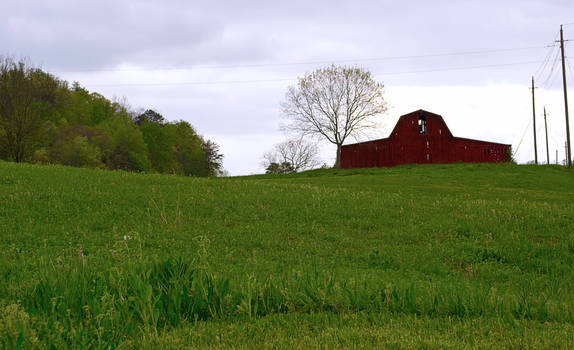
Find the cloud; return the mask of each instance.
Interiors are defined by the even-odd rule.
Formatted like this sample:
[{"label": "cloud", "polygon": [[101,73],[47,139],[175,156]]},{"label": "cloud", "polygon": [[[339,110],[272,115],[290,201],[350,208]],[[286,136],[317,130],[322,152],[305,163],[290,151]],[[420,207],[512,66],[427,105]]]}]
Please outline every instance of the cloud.
[{"label": "cloud", "polygon": [[25,2],[14,5],[4,13],[0,26],[0,39],[11,54],[29,56],[33,60],[55,70],[74,70],[108,68],[124,64],[137,64],[141,66],[159,66],[250,60],[257,60],[266,53],[265,43],[254,45],[255,39],[248,33],[230,31],[223,22],[204,14],[201,9],[180,6],[166,6],[160,2],[121,2],[113,1],[85,2]]},{"label": "cloud", "polygon": [[[522,135],[526,135],[519,149],[519,161],[532,159],[532,143],[526,127],[531,115],[528,86],[533,75],[551,49],[542,46],[552,44],[561,21],[572,22],[565,14],[574,13],[574,1],[412,1],[406,2],[384,1],[303,0],[283,1],[111,1],[34,0],[0,2],[0,40],[5,54],[25,56],[68,81],[76,81],[108,97],[125,96],[133,107],[158,109],[169,120],[186,119],[207,137],[221,144],[226,166],[234,175],[261,171],[259,157],[284,137],[277,129],[280,121],[279,106],[287,88],[297,77],[332,62],[363,67],[387,86],[387,95],[394,108],[386,119],[384,131],[372,136],[381,137],[400,115],[422,107],[443,116],[455,135],[511,143],[516,147]],[[551,148],[562,150],[563,127],[559,121],[563,109],[560,99],[558,69],[549,74],[554,63],[552,55],[545,70],[536,77],[540,82],[540,106],[546,102],[550,112],[549,126],[552,130]],[[331,163],[335,149],[325,144],[322,151],[325,161]],[[566,39],[574,35],[571,27],[565,27]],[[492,49],[527,48],[522,50],[492,51]],[[486,51],[471,54],[467,51]]]}]

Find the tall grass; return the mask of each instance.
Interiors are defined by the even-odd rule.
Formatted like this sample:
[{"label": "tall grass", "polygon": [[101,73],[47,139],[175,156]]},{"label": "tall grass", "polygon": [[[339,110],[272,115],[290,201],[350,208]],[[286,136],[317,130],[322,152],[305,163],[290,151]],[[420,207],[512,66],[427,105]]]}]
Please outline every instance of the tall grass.
[{"label": "tall grass", "polygon": [[456,282],[449,285],[429,283],[415,283],[370,281],[366,276],[342,280],[328,271],[294,271],[260,280],[251,274],[233,283],[197,262],[201,259],[169,258],[162,260],[143,260],[129,262],[120,267],[104,269],[100,266],[85,263],[77,253],[63,258],[58,265],[41,262],[37,265],[38,277],[37,282],[7,297],[17,301],[3,306],[0,316],[0,324],[4,327],[16,317],[20,324],[9,332],[5,328],[0,338],[4,347],[11,347],[18,343],[60,347],[96,346],[104,348],[117,346],[125,338],[154,338],[162,331],[189,321],[231,319],[246,319],[278,313],[342,313],[357,312],[403,314],[434,317],[493,317],[501,319],[524,319],[545,322],[574,323],[573,300],[550,301],[550,296],[532,289],[518,294],[490,288],[478,287],[473,283]]},{"label": "tall grass", "polygon": [[276,326],[297,328],[300,317],[356,317],[419,320],[459,320],[497,320],[482,331],[486,340],[493,329],[533,323],[533,332],[545,338],[547,324],[563,330],[574,324],[574,239],[573,206],[574,184],[572,171],[554,167],[535,167],[463,165],[386,169],[328,170],[282,177],[270,176],[211,180],[0,163],[0,348],[118,348],[150,344],[170,334],[179,334],[181,327],[212,329],[210,324],[260,324],[262,318],[285,317],[287,323]]}]

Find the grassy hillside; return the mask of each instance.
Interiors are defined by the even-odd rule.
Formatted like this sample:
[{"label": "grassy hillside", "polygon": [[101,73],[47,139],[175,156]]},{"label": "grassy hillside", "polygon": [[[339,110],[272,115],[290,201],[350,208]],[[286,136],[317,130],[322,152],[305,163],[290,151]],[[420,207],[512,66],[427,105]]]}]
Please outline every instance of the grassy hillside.
[{"label": "grassy hillside", "polygon": [[287,176],[257,176],[221,179],[202,179],[48,166],[23,165],[0,162],[0,345],[7,348],[90,348],[268,348],[477,347],[506,346],[545,348],[574,347],[574,171],[556,166],[530,166],[469,164],[406,166],[387,169],[321,170]]}]

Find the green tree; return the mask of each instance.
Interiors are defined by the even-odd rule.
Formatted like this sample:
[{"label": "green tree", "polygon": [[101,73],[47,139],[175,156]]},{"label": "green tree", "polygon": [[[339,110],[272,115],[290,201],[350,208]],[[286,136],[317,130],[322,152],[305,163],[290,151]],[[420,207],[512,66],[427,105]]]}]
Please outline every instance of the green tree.
[{"label": "green tree", "polygon": [[89,91],[79,85],[79,83],[75,82],[72,85],[72,89],[68,91],[67,98],[62,105],[62,116],[66,121],[68,123],[74,125],[78,124],[85,125],[93,125],[91,118],[93,105],[92,101],[92,97],[89,92]]},{"label": "green tree", "polygon": [[75,81],[70,89],[67,84],[36,68],[31,68],[23,61],[18,62],[3,57],[0,61],[0,158],[21,162],[25,160],[41,163],[57,163],[75,166],[98,167],[136,171],[154,170],[158,172],[200,176],[219,175],[222,171],[222,156],[215,142],[204,140],[189,123],[183,121],[168,123],[162,115],[149,109],[135,117],[125,102],[111,101],[97,93],[91,93]]},{"label": "green tree", "polygon": [[140,125],[145,122],[153,123],[162,125],[166,123],[165,119],[162,115],[155,111],[150,109],[145,110],[145,111],[134,118],[134,122],[138,125]]},{"label": "green tree", "polygon": [[173,124],[176,131],[176,137],[175,154],[182,174],[189,176],[208,176],[209,174],[208,163],[204,149],[202,148],[203,140],[189,123],[184,121],[180,121]]},{"label": "green tree", "polygon": [[107,120],[101,125],[102,129],[110,140],[104,148],[103,158],[108,168],[135,171],[150,171],[151,165],[148,155],[148,151],[141,132],[129,117],[119,116]]},{"label": "green tree", "polygon": [[61,112],[62,117],[65,118],[70,125],[78,125],[97,126],[109,119],[121,115],[128,114],[127,109],[117,103],[112,102],[100,94],[95,92],[91,93],[86,89],[81,87],[79,83],[74,82],[71,89],[68,89],[65,101],[62,103]]},{"label": "green tree", "polygon": [[202,142],[203,151],[204,150],[207,163],[207,176],[220,176],[224,174],[223,161],[223,154],[221,154],[219,149],[219,145],[214,142],[210,140]]},{"label": "green tree", "polygon": [[[50,150],[49,155],[51,162],[66,165],[82,167],[105,167],[102,158],[102,151],[108,143],[108,137],[101,130],[81,125],[70,126],[63,126],[59,131]],[[42,153],[37,153],[34,157],[40,157]]]},{"label": "green tree", "polygon": [[50,156],[60,164],[80,167],[104,167],[101,158],[101,152],[98,147],[88,142],[87,137],[78,135],[67,142],[61,144],[58,148],[58,152]]},{"label": "green tree", "polygon": [[19,162],[23,161],[32,154],[40,138],[40,132],[43,124],[49,117],[57,100],[57,94],[65,84],[51,75],[29,65],[23,61],[16,62],[10,58],[0,58],[0,154],[3,158]]},{"label": "green tree", "polygon": [[158,113],[152,110],[145,110],[147,111],[135,118],[135,123],[139,126],[148,150],[149,158],[153,169],[158,172],[163,173],[175,173],[179,167],[177,163],[177,159],[175,154],[177,138],[177,126],[164,123],[165,119]]},{"label": "green tree", "polygon": [[277,163],[275,162],[270,162],[266,169],[266,173],[269,174],[286,174],[295,172],[295,170],[292,165],[288,162]]}]

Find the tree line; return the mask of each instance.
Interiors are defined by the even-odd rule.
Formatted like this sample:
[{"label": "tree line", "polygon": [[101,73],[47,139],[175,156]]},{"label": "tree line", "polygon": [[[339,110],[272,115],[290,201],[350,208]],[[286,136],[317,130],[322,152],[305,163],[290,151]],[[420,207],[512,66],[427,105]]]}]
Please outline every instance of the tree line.
[{"label": "tree line", "polygon": [[9,57],[0,57],[0,159],[17,162],[61,164],[71,166],[133,171],[167,173],[192,176],[216,176],[223,175],[222,156],[216,143],[205,139],[187,122],[182,120],[169,122],[159,113],[150,109],[138,112],[131,110],[126,102],[110,100],[95,92],[90,92],[75,81],[72,85],[22,60],[17,61]]}]

